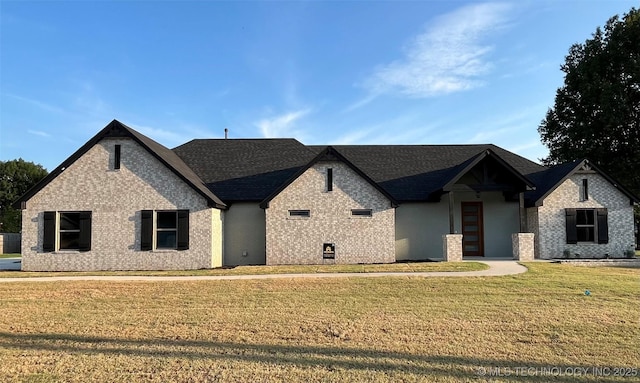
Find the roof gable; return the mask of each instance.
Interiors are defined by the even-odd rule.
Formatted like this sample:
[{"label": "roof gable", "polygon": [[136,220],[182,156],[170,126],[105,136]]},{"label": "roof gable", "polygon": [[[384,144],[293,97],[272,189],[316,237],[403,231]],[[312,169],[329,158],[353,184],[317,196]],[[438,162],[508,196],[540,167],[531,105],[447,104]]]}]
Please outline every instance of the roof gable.
[{"label": "roof gable", "polygon": [[207,200],[210,207],[220,208],[222,209],[226,208],[226,204],[213,193],[206,186],[194,172],[177,155],[167,148],[157,142],[114,119],[104,128],[56,168],[37,184],[27,191],[14,205],[17,208],[22,208],[26,202],[94,146],[102,140],[106,138],[130,138],[135,141],[168,168],[182,180],[190,186]]},{"label": "roof gable", "polygon": [[397,207],[398,203],[395,198],[373,180],[365,173],[346,158],[332,146],[327,146],[304,166],[299,169],[294,175],[276,189],[259,204],[261,208],[269,208],[269,202],[289,186],[294,181],[310,168],[320,161],[337,161],[345,163],[350,168],[382,194],[390,201],[393,207]]},{"label": "roof gable", "polygon": [[600,175],[612,185],[628,197],[631,204],[640,202],[640,199],[624,187],[586,159],[583,159],[555,166],[536,173],[527,175],[536,183],[537,187],[535,191],[529,192],[525,194],[526,205],[530,207],[543,205],[544,199],[548,196],[558,187],[571,176],[582,170],[594,171]]},{"label": "roof gable", "polygon": [[451,190],[456,183],[461,180],[461,178],[473,170],[476,166],[491,160],[495,162],[497,166],[504,170],[509,179],[510,177],[512,184],[514,179],[522,185],[519,185],[522,191],[535,189],[534,184],[522,174],[515,169],[492,150],[491,149],[487,149],[476,155],[458,166],[459,171],[455,172],[452,172],[452,177],[442,186],[442,190],[445,191]]}]

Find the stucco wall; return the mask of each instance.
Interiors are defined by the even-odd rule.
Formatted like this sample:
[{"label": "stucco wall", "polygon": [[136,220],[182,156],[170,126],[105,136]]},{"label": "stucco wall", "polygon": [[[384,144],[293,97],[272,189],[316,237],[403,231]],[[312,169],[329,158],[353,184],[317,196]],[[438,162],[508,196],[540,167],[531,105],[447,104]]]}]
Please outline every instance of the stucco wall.
[{"label": "stucco wall", "polygon": [[396,210],[396,260],[424,260],[430,258],[439,259],[443,258],[443,235],[449,233],[449,222],[448,203],[402,203]]},{"label": "stucco wall", "polygon": [[[323,243],[335,243],[336,249],[335,263],[387,263],[395,261],[394,209],[387,198],[342,162],[319,162],[304,173],[272,200],[266,211],[266,264],[323,264],[322,249]],[[287,216],[289,209],[308,209],[311,213],[311,218],[295,218]],[[374,215],[368,218],[351,216],[351,209],[372,209]],[[334,191],[326,191],[326,168],[333,168]]]},{"label": "stucco wall", "polygon": [[[633,233],[633,209],[628,198],[597,173],[575,174],[566,180],[543,201],[543,205],[538,208],[539,231],[537,244],[539,256],[544,259],[562,257],[565,248],[573,254],[578,254],[585,257],[603,257],[606,253],[613,257],[623,257],[624,251],[631,248],[634,242]],[[565,208],[602,208],[608,208],[609,243],[605,244],[589,243],[566,244],[566,223]],[[580,202],[580,187],[584,178],[588,179],[589,191],[589,200]]]},{"label": "stucco wall", "polygon": [[[105,139],[92,148],[27,202],[27,207],[23,212],[22,270],[131,270],[164,269],[195,269],[212,267],[212,263],[221,263],[222,243],[220,210],[208,208],[205,199],[197,193],[134,141],[129,139]],[[188,250],[140,251],[141,210],[154,210],[188,209],[190,213],[190,246]],[[92,211],[92,236],[91,251],[85,252],[71,251],[43,252],[43,211]],[[114,144],[122,145],[121,169],[113,170]]]},{"label": "stucco wall", "polygon": [[225,218],[224,241],[224,265],[234,266],[239,265],[266,264],[266,240],[265,213],[264,209],[260,208],[259,203],[233,203],[224,213]]},{"label": "stucco wall", "polygon": [[[444,195],[441,201],[436,203],[402,203],[396,210],[396,259],[401,260],[412,260],[439,259],[443,258],[443,251],[442,236],[449,233],[449,207],[448,197]],[[483,202],[484,238],[485,257],[512,257],[512,243],[511,234],[519,232],[519,204],[515,202],[506,202],[501,192],[482,192],[479,199],[474,193],[462,192],[454,192],[454,227],[456,233],[461,233],[461,202]]]}]

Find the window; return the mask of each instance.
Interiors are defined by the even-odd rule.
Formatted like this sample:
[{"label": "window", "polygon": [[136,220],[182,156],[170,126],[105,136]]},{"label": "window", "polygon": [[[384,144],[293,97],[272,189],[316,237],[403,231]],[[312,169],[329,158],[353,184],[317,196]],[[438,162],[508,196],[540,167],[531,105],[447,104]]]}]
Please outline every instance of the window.
[{"label": "window", "polygon": [[328,168],[327,171],[327,191],[332,191],[333,189],[333,170],[332,168]]},{"label": "window", "polygon": [[372,217],[372,210],[370,209],[352,209],[351,211],[351,215],[353,216],[362,217]]},{"label": "window", "polygon": [[576,210],[576,219],[577,241],[580,242],[595,242],[595,223],[594,210],[584,210]]},{"label": "window", "polygon": [[156,228],[157,232],[156,237],[156,249],[177,249],[177,211],[171,211],[169,212],[157,212]]},{"label": "window", "polygon": [[575,244],[579,242],[589,242],[603,244],[608,243],[608,218],[607,209],[602,208],[596,209],[566,209],[566,240],[568,244]]},{"label": "window", "polygon": [[115,145],[114,162],[114,170],[116,170],[120,169],[121,155],[121,145]]},{"label": "window", "polygon": [[172,249],[185,250],[189,248],[189,210],[184,210],[162,211],[145,210],[141,212],[141,250]]},{"label": "window", "polygon": [[301,217],[306,218],[310,217],[310,210],[289,210],[288,212],[290,217]]},{"label": "window", "polygon": [[61,250],[66,250],[89,251],[91,248],[91,220],[92,216],[90,211],[68,212],[52,212],[44,212],[43,251],[50,252]]},{"label": "window", "polygon": [[588,188],[588,179],[582,179],[582,184],[580,190],[580,201],[586,201],[589,199]]},{"label": "window", "polygon": [[80,225],[80,213],[60,213],[59,218],[59,249],[71,249],[75,250],[79,249]]}]

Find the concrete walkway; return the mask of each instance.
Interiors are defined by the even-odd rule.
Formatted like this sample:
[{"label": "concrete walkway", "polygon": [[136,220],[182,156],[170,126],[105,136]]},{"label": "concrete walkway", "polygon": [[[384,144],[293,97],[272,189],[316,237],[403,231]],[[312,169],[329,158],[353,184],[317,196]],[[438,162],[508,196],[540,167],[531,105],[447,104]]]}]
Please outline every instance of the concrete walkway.
[{"label": "concrete walkway", "polygon": [[205,276],[128,276],[124,275],[116,276],[63,276],[41,277],[9,278],[0,278],[0,283],[15,282],[43,282],[66,281],[147,281],[151,282],[174,281],[197,281],[220,280],[253,280],[307,278],[355,278],[390,277],[396,276],[411,277],[481,277],[511,275],[520,274],[526,272],[527,268],[512,260],[485,260],[477,261],[488,265],[490,269],[478,271],[456,272],[383,272],[361,273],[321,273],[299,274],[277,274],[243,275]]}]

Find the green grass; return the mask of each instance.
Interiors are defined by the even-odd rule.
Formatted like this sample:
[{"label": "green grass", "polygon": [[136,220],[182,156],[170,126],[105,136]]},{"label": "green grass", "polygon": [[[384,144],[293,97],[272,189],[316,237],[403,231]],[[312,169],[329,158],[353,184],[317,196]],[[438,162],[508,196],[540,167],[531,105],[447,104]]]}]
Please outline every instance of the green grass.
[{"label": "green grass", "polygon": [[[640,307],[638,303],[640,270],[625,268],[590,268],[544,263],[528,263],[529,273],[505,277],[434,278],[406,277],[167,282],[32,282],[0,283],[0,381],[5,382],[280,382],[566,382],[637,382],[640,378],[626,378],[589,374],[582,377],[533,374],[518,376],[512,372],[521,367],[538,369],[583,367],[640,368],[638,348]],[[511,376],[487,377],[478,373],[499,367]]]},{"label": "green grass", "polygon": [[197,270],[155,271],[115,271],[93,272],[34,272],[12,271],[0,271],[0,278],[57,276],[110,275],[114,276],[118,275],[133,276],[137,275],[146,276],[196,276],[251,275],[274,274],[302,274],[325,273],[360,273],[383,272],[426,272],[457,271],[476,271],[488,269],[488,265],[478,262],[409,262],[405,263],[379,264],[339,265],[314,265],[268,266],[241,266],[230,268],[207,269]]},{"label": "green grass", "polygon": [[0,259],[3,258],[12,258],[21,257],[21,254],[19,253],[15,254],[0,254]]}]

